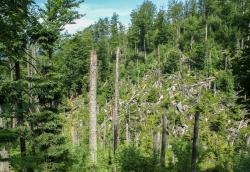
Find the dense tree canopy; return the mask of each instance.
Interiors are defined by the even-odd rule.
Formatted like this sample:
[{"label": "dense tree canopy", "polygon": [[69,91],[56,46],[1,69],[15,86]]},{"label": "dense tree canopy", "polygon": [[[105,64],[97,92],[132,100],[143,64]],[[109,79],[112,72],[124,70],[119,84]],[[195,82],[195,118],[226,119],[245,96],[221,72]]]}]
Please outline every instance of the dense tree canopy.
[{"label": "dense tree canopy", "polygon": [[[246,172],[250,170],[250,129],[249,125],[250,89],[250,1],[243,0],[169,0],[168,7],[159,9],[150,1],[146,0],[131,12],[131,24],[127,27],[120,21],[119,14],[114,12],[112,18],[102,18],[83,30],[69,36],[65,31],[65,26],[84,16],[78,12],[79,5],[84,4],[83,0],[49,0],[41,7],[31,0],[2,0],[0,4],[0,172],[4,168],[15,171],[115,171],[119,172],[208,171],[239,171]],[[93,151],[89,149],[90,133],[98,140]],[[91,155],[94,150],[95,161],[93,165]]]}]

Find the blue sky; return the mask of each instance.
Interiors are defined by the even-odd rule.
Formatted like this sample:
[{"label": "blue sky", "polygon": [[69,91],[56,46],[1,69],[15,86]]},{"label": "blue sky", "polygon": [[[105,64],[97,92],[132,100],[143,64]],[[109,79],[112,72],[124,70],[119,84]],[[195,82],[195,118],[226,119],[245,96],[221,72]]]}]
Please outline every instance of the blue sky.
[{"label": "blue sky", "polygon": [[[71,34],[76,32],[82,30],[92,24],[100,18],[105,17],[111,17],[113,13],[114,12],[118,13],[120,17],[120,21],[127,26],[129,26],[128,25],[130,21],[130,15],[131,11],[139,6],[144,0],[85,0],[85,2],[80,6],[79,11],[80,13],[85,14],[86,14],[83,18],[75,20],[75,24],[69,25],[66,26],[66,30]],[[167,0],[151,0],[152,2],[156,4],[159,9],[161,7],[166,8],[167,2]],[[37,0],[38,5],[43,5],[44,0]]]}]

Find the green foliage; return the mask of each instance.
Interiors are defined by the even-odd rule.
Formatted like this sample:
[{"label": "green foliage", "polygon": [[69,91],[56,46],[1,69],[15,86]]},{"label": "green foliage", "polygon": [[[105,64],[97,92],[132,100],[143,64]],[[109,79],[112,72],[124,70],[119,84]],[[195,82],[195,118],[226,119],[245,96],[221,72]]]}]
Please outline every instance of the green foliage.
[{"label": "green foliage", "polygon": [[180,139],[176,139],[172,145],[171,143],[171,149],[173,152],[175,154],[171,156],[175,156],[171,163],[170,162],[170,167],[171,171],[173,171],[180,172],[184,170],[186,171],[190,171],[191,167],[191,163],[188,162],[191,162],[191,145],[187,142],[184,140]]},{"label": "green foliage", "polygon": [[[0,143],[9,150],[11,165],[15,171],[97,171],[104,172],[115,171],[128,172],[191,171],[191,158],[194,118],[195,112],[200,111],[197,171],[249,171],[249,152],[246,142],[250,135],[248,110],[242,104],[249,106],[249,65],[249,18],[249,2],[232,0],[224,1],[203,0],[177,1],[169,1],[167,9],[157,10],[155,5],[150,1],[145,1],[131,13],[131,24],[126,32],[116,13],[110,18],[103,18],[82,31],[67,37],[62,34],[66,24],[70,24],[82,16],[77,9],[83,0],[62,0],[58,1],[48,0],[43,8],[37,6],[36,2],[28,0],[12,1],[3,0],[0,4],[0,119],[5,121],[0,123]],[[98,111],[97,122],[98,150],[98,161],[95,167],[89,162],[88,137],[88,102],[89,58],[91,50],[96,50],[98,61],[97,96]],[[115,51],[118,46],[121,48],[119,88],[119,134],[120,144],[115,156],[112,152],[112,119],[114,96]],[[153,132],[162,132],[162,114],[167,116],[168,123],[167,132],[168,138],[166,156],[166,167],[160,167],[158,154],[153,154]],[[18,137],[23,135],[26,142],[25,154],[20,152]],[[76,132],[80,145],[71,145],[72,131]],[[17,119],[18,128],[13,129],[13,120]]]},{"label": "green foliage", "polygon": [[11,142],[12,142],[16,141],[18,137],[18,133],[15,131],[14,131],[7,129],[1,129],[0,127],[0,143]]},{"label": "green foliage", "polygon": [[229,93],[233,93],[234,87],[234,80],[233,76],[231,72],[220,71],[219,73],[218,71],[216,82],[217,89],[218,88],[223,91]]},{"label": "green foliage", "polygon": [[117,158],[119,167],[121,172],[133,172],[131,171],[138,172],[147,172],[154,171],[154,165],[151,163],[153,162],[151,157],[146,156],[139,148],[132,146],[125,146],[119,150],[118,156]]}]

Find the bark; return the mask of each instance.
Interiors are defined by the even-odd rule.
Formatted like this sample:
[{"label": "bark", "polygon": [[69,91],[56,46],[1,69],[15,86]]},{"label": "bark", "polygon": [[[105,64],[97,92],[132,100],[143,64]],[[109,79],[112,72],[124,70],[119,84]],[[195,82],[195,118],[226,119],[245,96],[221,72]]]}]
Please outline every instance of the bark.
[{"label": "bark", "polygon": [[153,132],[153,150],[154,158],[155,156],[158,160],[158,156],[160,152],[160,132],[156,131],[158,132],[154,131],[156,132]]},{"label": "bark", "polygon": [[115,99],[114,106],[113,119],[112,124],[113,122],[113,152],[115,155],[116,148],[117,150],[118,142],[118,117],[119,95],[119,66],[120,52],[120,48],[117,48],[116,57],[116,61],[115,78]]},{"label": "bark", "polygon": [[137,53],[136,48],[136,44],[135,42],[134,49],[134,53],[136,56]]},{"label": "bark", "polygon": [[205,31],[205,41],[207,41],[208,37],[208,25],[206,20]]},{"label": "bark", "polygon": [[241,42],[241,49],[244,49],[244,39],[242,37]]},{"label": "bark", "polygon": [[158,64],[160,64],[160,45],[158,45],[157,50],[158,60]]},{"label": "bark", "polygon": [[0,172],[10,172],[10,166],[8,161],[9,157],[8,151],[5,149],[5,146],[0,152]]},{"label": "bark", "polygon": [[[4,128],[4,118],[0,117],[0,123],[0,128]],[[2,108],[0,104],[0,116],[2,115]]]},{"label": "bark", "polygon": [[225,71],[227,71],[228,67],[228,58],[226,54],[225,61]]},{"label": "bark", "polygon": [[246,145],[249,146],[250,146],[250,134],[247,138],[247,140]]},{"label": "bark", "polygon": [[160,160],[162,168],[163,167],[165,167],[166,149],[167,149],[167,138],[168,140],[167,135],[167,118],[165,114],[163,114],[162,119],[162,124],[163,122],[162,129],[162,139],[161,152],[161,156]]},{"label": "bark", "polygon": [[71,132],[72,142],[73,146],[79,146],[79,137],[77,129],[75,126],[72,126],[71,128]]},{"label": "bark", "polygon": [[10,172],[10,166],[8,161],[0,161],[0,172]]},{"label": "bark", "polygon": [[192,49],[194,41],[194,36],[192,34],[190,42],[190,49]]},{"label": "bark", "polygon": [[216,82],[214,80],[213,93],[215,95],[217,91],[216,86]]},{"label": "bark", "polygon": [[126,144],[128,145],[130,141],[130,136],[129,129],[129,125],[130,124],[126,123]]},{"label": "bark", "polygon": [[198,152],[198,145],[199,129],[199,124],[200,112],[197,111],[195,115],[195,120],[193,133],[193,137],[192,152],[192,157],[191,161],[192,160],[191,164],[192,172],[196,172],[196,164],[198,157],[197,150]]},{"label": "bark", "polygon": [[[20,89],[18,91],[17,108],[17,120],[18,124],[21,128],[20,132],[19,133],[20,149],[22,157],[23,156],[25,155],[26,147],[24,131],[22,131],[24,126],[24,119],[23,108],[22,97],[22,93]],[[20,64],[19,60],[18,62],[17,60],[15,63],[15,76],[16,76],[15,80],[17,81],[21,79]]]},{"label": "bark", "polygon": [[15,128],[16,128],[17,121],[16,118],[12,118],[11,124],[12,126],[10,127]]},{"label": "bark", "polygon": [[96,91],[97,73],[97,56],[95,51],[91,51],[90,62],[89,81],[89,123],[89,141],[90,157],[93,164],[94,165],[96,165],[97,159],[97,138],[96,119],[97,110],[96,95]]},{"label": "bark", "polygon": [[146,45],[146,41],[144,37],[143,48],[144,46],[144,59],[146,62],[147,58],[147,54]]},{"label": "bark", "polygon": [[106,149],[106,122],[104,122],[103,125],[103,148]]},{"label": "bark", "polygon": [[11,63],[9,64],[10,68],[10,80],[13,81],[14,79],[14,75],[13,68],[14,68],[12,64]]},{"label": "bark", "polygon": [[180,55],[179,62],[179,66],[180,70],[179,68],[180,72],[181,74],[182,72],[182,68],[183,64],[182,66],[183,55],[181,53]]}]

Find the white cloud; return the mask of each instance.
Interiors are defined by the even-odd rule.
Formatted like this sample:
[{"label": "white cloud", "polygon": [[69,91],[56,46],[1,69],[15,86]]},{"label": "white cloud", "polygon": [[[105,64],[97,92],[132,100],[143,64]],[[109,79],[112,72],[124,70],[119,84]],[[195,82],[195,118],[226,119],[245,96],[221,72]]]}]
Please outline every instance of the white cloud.
[{"label": "white cloud", "polygon": [[95,22],[95,20],[88,19],[84,17],[85,18],[80,19],[76,19],[74,22],[74,24],[69,24],[65,26],[65,30],[70,34],[73,34],[77,32],[78,31],[80,31],[89,26]]},{"label": "white cloud", "polygon": [[[111,17],[115,11],[119,16],[123,17],[121,18],[128,17],[129,17],[130,13],[130,10],[126,9],[114,9],[106,7],[98,6],[93,6],[85,4],[84,4],[80,6],[79,12],[82,14],[86,14],[83,18],[79,19],[77,19],[73,22],[76,24],[69,24],[65,26],[65,29],[68,33],[73,34],[77,32],[78,31],[80,31],[94,23],[100,18],[107,17]],[[125,22],[124,24],[126,24]]]}]

